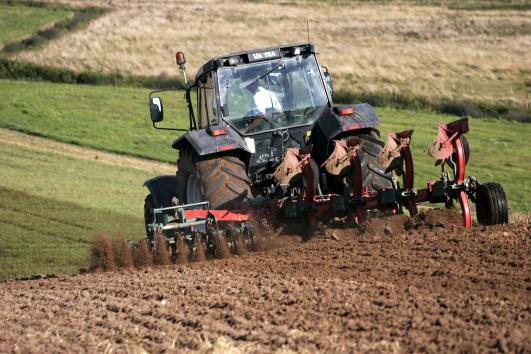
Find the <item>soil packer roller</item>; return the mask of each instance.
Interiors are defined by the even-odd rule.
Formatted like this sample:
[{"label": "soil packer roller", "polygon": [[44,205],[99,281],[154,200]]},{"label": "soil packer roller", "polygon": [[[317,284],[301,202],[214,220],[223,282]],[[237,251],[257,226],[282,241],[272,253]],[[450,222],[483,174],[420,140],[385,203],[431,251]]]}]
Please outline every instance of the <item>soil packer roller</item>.
[{"label": "soil packer roller", "polygon": [[[145,219],[147,238],[154,246],[156,234],[164,235],[177,254],[184,248],[195,253],[198,247],[210,254],[219,255],[229,249],[235,252],[254,246],[256,242],[250,221],[251,215],[263,209],[274,210],[280,218],[304,220],[311,227],[319,220],[344,219],[362,227],[369,212],[400,213],[406,208],[411,215],[416,214],[418,202],[443,203],[448,207],[461,206],[464,227],[472,226],[470,201],[475,203],[479,223],[488,225],[508,223],[508,206],[503,188],[497,183],[481,184],[475,177],[466,177],[465,171],[469,156],[469,147],[464,134],[468,132],[468,118],[463,118],[448,124],[440,124],[438,135],[428,151],[442,170],[440,179],[426,183],[425,188],[415,189],[413,159],[410,149],[413,130],[387,133],[387,144],[382,143],[378,129],[380,122],[373,108],[367,103],[336,106],[332,102],[333,84],[328,70],[320,65],[313,43],[300,43],[222,55],[207,62],[198,70],[193,85],[188,81],[185,68],[186,62],[183,52],[176,53],[176,62],[183,74],[189,118],[189,129],[165,128],[156,125],[163,120],[163,103],[156,90],[150,94],[150,110],[153,126],[158,129],[186,131],[171,144],[179,153],[176,176],[157,176],[143,183],[150,191],[145,201]],[[192,91],[197,97],[197,103],[191,101]]]}]

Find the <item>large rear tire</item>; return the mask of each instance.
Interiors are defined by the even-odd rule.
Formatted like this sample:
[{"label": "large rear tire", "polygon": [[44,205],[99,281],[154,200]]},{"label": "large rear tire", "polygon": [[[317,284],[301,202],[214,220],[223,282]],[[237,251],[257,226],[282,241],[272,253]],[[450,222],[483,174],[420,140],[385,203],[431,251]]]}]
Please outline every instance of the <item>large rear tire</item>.
[{"label": "large rear tire", "polygon": [[377,157],[385,144],[381,141],[377,131],[372,131],[368,134],[355,135],[361,140],[361,148],[359,151],[359,155],[361,163],[363,180],[363,186],[368,187],[369,191],[378,191],[387,188],[393,188],[392,176],[392,172],[385,173],[385,167],[378,163]]},{"label": "large rear tire", "polygon": [[204,201],[209,201],[211,209],[239,209],[245,207],[252,197],[251,190],[251,183],[249,177],[247,176],[245,163],[235,156],[226,155],[207,158],[201,158],[196,154],[190,150],[186,149],[181,151],[180,157],[178,162],[177,183],[178,197],[181,203],[194,203]]},{"label": "large rear tire", "polygon": [[[359,139],[360,148],[358,152],[361,164],[362,171],[363,187],[367,187],[370,192],[379,191],[385,188],[393,188],[392,176],[392,172],[385,173],[386,168],[378,163],[377,157],[384,145],[376,131],[366,133],[346,136],[341,139],[346,142],[350,139],[355,138]],[[353,187],[351,171],[350,168],[343,170],[339,176],[327,175],[328,186],[328,190],[341,194],[343,193],[343,186],[346,184],[349,190]]]}]

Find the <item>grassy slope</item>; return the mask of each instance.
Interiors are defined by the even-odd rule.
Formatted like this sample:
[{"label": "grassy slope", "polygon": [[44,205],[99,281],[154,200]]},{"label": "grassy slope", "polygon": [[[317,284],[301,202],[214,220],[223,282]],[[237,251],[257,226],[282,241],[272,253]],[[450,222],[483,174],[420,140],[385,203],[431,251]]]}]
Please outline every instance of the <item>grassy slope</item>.
[{"label": "grassy slope", "polygon": [[92,239],[98,233],[112,234],[120,231],[131,239],[143,238],[143,199],[146,193],[141,184],[144,180],[153,176],[152,172],[105,164],[94,160],[83,159],[30,147],[15,146],[0,140],[0,235],[0,280],[12,277],[46,273],[75,273],[82,267],[89,266],[89,251]]},{"label": "grassy slope", "polygon": [[[150,127],[147,104],[147,90],[142,89],[71,85],[0,80],[0,95],[8,98],[0,103],[0,126],[34,133],[60,140],[102,149],[173,162],[177,153],[168,146],[175,136],[174,132],[157,131]],[[528,137],[531,133],[531,125],[500,120],[471,120],[471,130],[467,135],[472,151],[468,172],[477,176],[482,181],[498,181],[504,185],[508,193],[512,209],[516,211],[531,211],[530,186],[527,176],[531,170],[530,143]],[[433,160],[425,153],[427,146],[434,140],[438,121],[450,121],[456,117],[420,112],[412,112],[389,109],[377,109],[383,122],[382,131],[414,129],[413,151],[415,160],[417,186],[422,186],[426,180],[438,178],[438,170],[433,167]],[[167,124],[178,122],[178,126],[185,127],[187,120],[181,93],[171,92],[173,102],[169,99],[165,100],[166,117],[178,116],[178,120],[169,118]],[[180,106],[178,115],[171,107]]]},{"label": "grassy slope", "polygon": [[[432,104],[464,100],[479,103],[527,110],[531,67],[529,60],[531,44],[531,22],[528,1],[458,1],[351,1],[267,0],[241,2],[235,7],[233,3],[210,0],[179,2],[161,2],[154,6],[150,0],[115,0],[108,4],[113,11],[81,30],[67,35],[38,50],[19,53],[16,58],[47,65],[64,67],[80,71],[117,72],[139,75],[179,75],[172,56],[179,49],[187,54],[189,74],[193,74],[205,61],[219,54],[307,40],[306,23],[310,19],[310,38],[317,46],[323,64],[329,68],[334,78],[336,89],[353,93],[368,92],[387,99],[397,95],[416,101],[420,98]],[[202,17],[213,20],[197,21],[199,7]],[[67,3],[84,4],[81,0],[66,0]],[[145,16],[147,7],[151,16]]]},{"label": "grassy slope", "polygon": [[[175,161],[177,154],[168,147],[175,137],[175,133],[166,131],[157,131],[151,127],[149,116],[148,99],[149,89],[119,88],[104,86],[82,86],[0,80],[0,95],[7,98],[0,102],[0,125],[5,128],[9,128],[31,132],[65,142],[78,144],[111,151],[168,161]],[[179,112],[184,113],[185,108],[181,93],[171,92],[162,96],[165,103],[171,103],[170,95],[178,96],[173,101],[179,101]],[[170,109],[171,104],[165,104],[165,113],[168,124],[175,123],[176,119],[171,119],[176,113]],[[180,127],[185,127],[185,120],[181,119]]]},{"label": "grassy slope", "polygon": [[0,4],[0,46],[3,44],[21,37],[30,35],[36,32],[45,25],[65,18],[72,12],[62,8],[53,7],[49,8],[39,7],[32,7],[20,5],[10,6],[11,5]]}]

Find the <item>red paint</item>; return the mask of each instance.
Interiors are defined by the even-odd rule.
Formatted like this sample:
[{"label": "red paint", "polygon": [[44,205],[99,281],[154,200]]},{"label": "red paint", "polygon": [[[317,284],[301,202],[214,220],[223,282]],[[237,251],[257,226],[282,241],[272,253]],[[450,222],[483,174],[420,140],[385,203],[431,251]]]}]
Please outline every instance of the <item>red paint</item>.
[{"label": "red paint", "polygon": [[[465,154],[461,138],[460,136],[454,140],[454,146],[457,157],[457,161],[456,174],[457,184],[463,184],[465,177],[465,168],[466,164],[465,159]],[[462,213],[464,220],[464,227],[471,227],[472,225],[471,214],[469,202],[466,193],[463,191],[459,191],[458,198],[462,209]]]},{"label": "red paint", "polygon": [[211,130],[211,135],[213,136],[226,135],[227,133],[227,129],[223,128],[221,129]]},{"label": "red paint", "polygon": [[[409,192],[413,190],[414,184],[414,168],[412,154],[409,145],[407,145],[401,150],[401,154],[404,160],[405,166],[404,187],[405,191]],[[404,203],[408,210],[411,216],[416,215],[418,212],[416,202],[416,197],[411,197]]]},{"label": "red paint", "polygon": [[350,115],[354,113],[354,109],[352,107],[350,108],[345,108],[339,109],[337,110],[339,115]]},{"label": "red paint", "polygon": [[238,146],[235,144],[229,144],[231,145],[226,145],[220,146],[218,147],[218,151],[223,151],[235,149]]},{"label": "red paint", "polygon": [[360,129],[361,127],[361,125],[359,124],[352,124],[354,125],[350,125],[346,127],[346,130],[351,130]]},{"label": "red paint", "polygon": [[250,216],[250,212],[239,212],[227,210],[197,210],[184,210],[184,217],[187,219],[199,218],[200,219],[205,219],[209,217],[209,214],[214,216],[217,221],[245,221],[249,220]]}]

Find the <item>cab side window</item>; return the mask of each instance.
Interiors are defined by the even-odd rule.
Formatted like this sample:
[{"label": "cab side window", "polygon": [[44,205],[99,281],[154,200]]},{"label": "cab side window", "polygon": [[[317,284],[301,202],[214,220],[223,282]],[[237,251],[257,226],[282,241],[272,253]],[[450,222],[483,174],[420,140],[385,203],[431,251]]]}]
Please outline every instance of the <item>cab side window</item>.
[{"label": "cab side window", "polygon": [[198,97],[199,117],[198,122],[200,128],[204,128],[210,124],[217,124],[216,102],[213,76],[212,71],[199,79],[198,92]]}]

